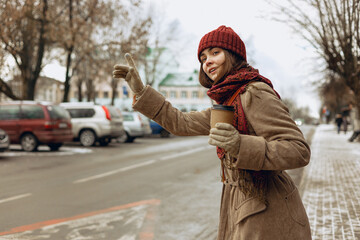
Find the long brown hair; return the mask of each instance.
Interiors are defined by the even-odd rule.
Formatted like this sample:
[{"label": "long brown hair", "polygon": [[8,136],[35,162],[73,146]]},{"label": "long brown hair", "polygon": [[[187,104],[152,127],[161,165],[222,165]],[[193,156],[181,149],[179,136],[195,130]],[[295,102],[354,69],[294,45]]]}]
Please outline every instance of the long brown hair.
[{"label": "long brown hair", "polygon": [[[225,61],[224,65],[226,70],[224,75],[221,80],[217,82],[219,82],[223,81],[230,72],[234,70],[239,70],[240,68],[247,67],[248,65],[246,61],[243,58],[236,54],[228,50],[222,49],[224,51],[225,55]],[[206,88],[211,88],[213,84],[213,80],[210,79],[203,70],[203,63],[201,63],[199,73],[199,80],[200,84]]]}]

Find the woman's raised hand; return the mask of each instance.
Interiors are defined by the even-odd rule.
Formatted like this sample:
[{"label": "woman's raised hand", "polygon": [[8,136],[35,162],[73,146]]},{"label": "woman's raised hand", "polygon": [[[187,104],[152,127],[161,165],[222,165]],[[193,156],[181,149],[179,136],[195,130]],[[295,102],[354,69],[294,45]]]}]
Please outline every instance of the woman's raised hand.
[{"label": "woman's raised hand", "polygon": [[118,64],[114,66],[113,77],[114,78],[125,78],[125,79],[129,86],[132,91],[135,95],[139,93],[143,90],[144,90],[144,85],[142,82],[132,57],[129,53],[125,53],[125,58],[128,64],[126,65]]}]

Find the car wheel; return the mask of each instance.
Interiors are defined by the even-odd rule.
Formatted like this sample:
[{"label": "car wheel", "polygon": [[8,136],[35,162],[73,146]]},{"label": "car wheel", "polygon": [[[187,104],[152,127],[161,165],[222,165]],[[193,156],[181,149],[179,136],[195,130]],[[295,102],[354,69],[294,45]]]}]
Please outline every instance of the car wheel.
[{"label": "car wheel", "polygon": [[106,146],[110,143],[111,139],[112,138],[103,138],[99,139],[99,142],[101,146]]},{"label": "car wheel", "polygon": [[170,134],[167,130],[163,129],[162,129],[160,133],[160,135],[162,138],[166,138],[170,136]]},{"label": "car wheel", "polygon": [[130,143],[134,142],[135,138],[136,137],[130,137],[127,133],[127,137],[125,141],[125,142]]},{"label": "car wheel", "polygon": [[29,133],[26,134],[21,137],[21,138],[20,142],[23,150],[28,152],[37,151],[38,143],[37,139],[36,138],[33,134]]},{"label": "car wheel", "polygon": [[135,137],[130,137],[130,135],[126,132],[124,132],[126,133],[121,136],[117,138],[117,142],[124,143],[129,143],[134,141]]},{"label": "car wheel", "polygon": [[64,143],[52,143],[48,144],[48,145],[51,151],[58,151],[59,149],[63,144]]},{"label": "car wheel", "polygon": [[83,146],[87,147],[92,146],[94,146],[96,142],[96,137],[95,133],[91,130],[86,129],[88,130],[83,130],[80,134],[79,139],[80,137],[80,142]]}]

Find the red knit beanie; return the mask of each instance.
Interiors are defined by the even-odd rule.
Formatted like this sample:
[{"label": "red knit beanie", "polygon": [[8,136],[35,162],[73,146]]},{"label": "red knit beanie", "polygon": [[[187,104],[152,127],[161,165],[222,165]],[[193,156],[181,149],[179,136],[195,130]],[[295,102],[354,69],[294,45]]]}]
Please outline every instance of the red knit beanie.
[{"label": "red knit beanie", "polygon": [[201,63],[200,56],[201,52],[207,48],[212,47],[219,47],[224,49],[229,50],[240,56],[246,61],[246,52],[245,45],[238,35],[234,32],[232,28],[223,25],[218,28],[204,35],[200,41],[198,49],[198,58]]}]

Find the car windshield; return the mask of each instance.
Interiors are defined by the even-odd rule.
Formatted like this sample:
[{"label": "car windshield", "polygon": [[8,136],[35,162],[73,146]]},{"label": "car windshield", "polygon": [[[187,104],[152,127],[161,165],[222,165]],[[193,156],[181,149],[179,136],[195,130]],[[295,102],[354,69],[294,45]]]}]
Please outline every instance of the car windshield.
[{"label": "car windshield", "polygon": [[123,114],[123,117],[124,121],[134,121],[134,116],[130,114]]},{"label": "car windshield", "polygon": [[53,119],[69,119],[70,117],[69,113],[63,108],[59,106],[51,105],[53,106],[47,106],[48,112],[49,110],[50,118]]}]

